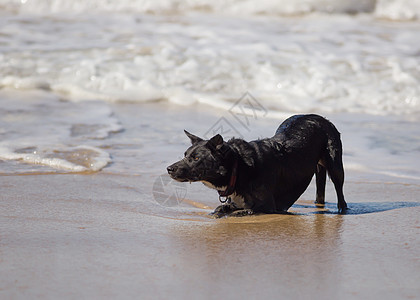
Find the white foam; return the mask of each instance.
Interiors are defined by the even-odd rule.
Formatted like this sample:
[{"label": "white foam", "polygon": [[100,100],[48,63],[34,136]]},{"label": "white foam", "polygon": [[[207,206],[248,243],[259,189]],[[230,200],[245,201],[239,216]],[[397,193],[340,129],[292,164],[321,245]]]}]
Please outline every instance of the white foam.
[{"label": "white foam", "polygon": [[158,1],[142,0],[126,0],[112,1],[90,0],[75,0],[71,1],[59,0],[39,0],[35,1],[27,0],[3,0],[2,2],[14,3],[14,9],[26,12],[72,12],[101,11],[123,12],[132,11],[144,13],[167,13],[197,11],[204,11],[220,13],[226,13],[239,15],[262,14],[274,15],[279,14],[293,15],[307,13],[315,11],[333,13],[346,13],[369,12],[373,11],[375,7],[375,0],[296,0],[292,1],[284,0],[261,0],[257,2],[250,0],[226,0],[222,1],[198,0],[162,0]]},{"label": "white foam", "polygon": [[377,17],[390,19],[393,20],[401,20],[405,21],[410,20],[416,20],[420,19],[420,1],[416,0],[377,0],[375,14]]},{"label": "white foam", "polygon": [[[382,115],[393,114],[416,114],[420,112],[420,60],[417,54],[420,50],[417,40],[419,28],[417,23],[400,23],[377,21],[372,16],[314,15],[301,18],[243,17],[202,14],[190,14],[186,16],[157,16],[129,14],[107,14],[98,12],[92,15],[75,15],[39,16],[27,14],[9,15],[0,19],[1,28],[8,33],[0,37],[0,87],[10,87],[21,90],[38,89],[54,91],[74,101],[93,100],[146,102],[166,99],[173,103],[184,105],[200,103],[220,108],[229,107],[248,90],[269,110],[274,113],[315,111],[323,113],[344,112],[359,112]],[[101,2],[89,1],[62,2],[48,1],[54,7],[66,7],[70,5],[93,5]],[[28,1],[23,5],[41,5],[45,2]]]},{"label": "white foam", "polygon": [[397,20],[416,20],[420,18],[420,2],[416,0],[296,0],[292,1],[286,0],[261,0],[257,2],[253,0],[226,0],[222,1],[200,0],[162,0],[158,1],[142,0],[124,0],[114,1],[92,0],[74,0],[70,1],[60,0],[0,0],[0,5],[6,10],[24,13],[38,13],[42,14],[59,13],[114,12],[128,12],[161,14],[186,13],[196,11],[203,11],[241,16],[248,15],[300,15],[314,12],[333,13],[373,13],[376,17]]},{"label": "white foam", "polygon": [[15,160],[30,164],[41,165],[50,167],[54,169],[63,170],[74,172],[98,171],[102,169],[112,161],[108,153],[100,149],[90,146],[67,147],[62,145],[53,147],[51,146],[47,148],[38,147],[27,149],[12,149],[4,147],[0,147],[0,159],[5,160]]},{"label": "white foam", "polygon": [[0,97],[2,105],[0,112],[0,160],[17,160],[29,164],[48,166],[54,169],[66,170],[72,172],[97,171],[105,167],[111,160],[109,154],[99,148],[101,141],[110,135],[123,129],[120,123],[113,115],[106,103],[94,101],[83,103],[74,103],[60,100],[57,96],[47,91],[26,91],[0,90]]}]

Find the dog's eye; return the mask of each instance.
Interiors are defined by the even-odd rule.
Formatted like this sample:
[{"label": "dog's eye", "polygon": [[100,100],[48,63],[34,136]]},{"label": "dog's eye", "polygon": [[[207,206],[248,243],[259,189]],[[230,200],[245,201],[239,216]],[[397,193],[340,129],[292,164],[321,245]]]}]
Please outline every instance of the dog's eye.
[{"label": "dog's eye", "polygon": [[195,160],[193,161],[198,161],[200,158],[197,156],[196,155],[193,159]]}]

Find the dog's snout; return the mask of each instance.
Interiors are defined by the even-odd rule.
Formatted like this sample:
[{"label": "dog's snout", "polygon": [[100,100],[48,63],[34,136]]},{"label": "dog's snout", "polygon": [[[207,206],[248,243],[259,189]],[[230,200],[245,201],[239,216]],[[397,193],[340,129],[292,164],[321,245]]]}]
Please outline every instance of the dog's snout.
[{"label": "dog's snout", "polygon": [[168,165],[167,170],[168,174],[174,173],[176,169],[173,165],[169,166]]}]

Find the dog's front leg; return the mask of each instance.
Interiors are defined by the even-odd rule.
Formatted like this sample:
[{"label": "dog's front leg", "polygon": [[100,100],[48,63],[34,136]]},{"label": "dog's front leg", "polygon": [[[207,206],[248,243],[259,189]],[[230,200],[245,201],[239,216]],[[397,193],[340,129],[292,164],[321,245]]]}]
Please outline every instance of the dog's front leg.
[{"label": "dog's front leg", "polygon": [[241,217],[251,215],[255,214],[253,213],[255,212],[251,209],[239,209],[237,210],[236,210],[230,213],[229,216],[234,217]]},{"label": "dog's front leg", "polygon": [[239,209],[231,203],[226,203],[228,204],[223,204],[218,206],[210,215],[214,217],[215,218],[220,218],[230,214],[235,211]]}]

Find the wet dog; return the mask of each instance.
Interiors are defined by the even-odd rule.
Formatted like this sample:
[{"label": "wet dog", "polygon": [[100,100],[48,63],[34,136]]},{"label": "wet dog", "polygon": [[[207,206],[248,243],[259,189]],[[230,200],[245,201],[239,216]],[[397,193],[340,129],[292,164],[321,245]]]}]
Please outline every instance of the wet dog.
[{"label": "wet dog", "polygon": [[224,141],[221,135],[217,134],[209,140],[204,140],[186,131],[185,132],[191,141],[192,146],[188,148],[183,159],[166,168],[169,174],[174,180],[182,182],[192,182],[201,181],[207,186],[218,191],[221,202],[225,199],[225,203],[217,207],[212,214],[216,217],[231,216],[239,216],[257,213],[285,213],[308,187],[314,174],[316,175],[316,204],[322,206],[325,202],[325,188],[327,171],[333,183],[337,196],[339,213],[345,213],[347,206],[343,193],[344,173],[342,161],[342,145],[339,132],[331,122],[320,116],[311,114],[309,115],[296,115],[289,118],[280,125],[273,137],[249,142],[234,138],[228,141]]}]

